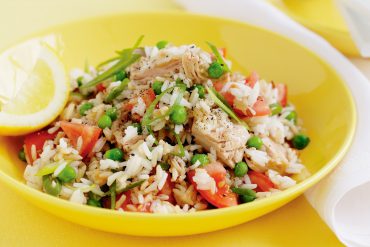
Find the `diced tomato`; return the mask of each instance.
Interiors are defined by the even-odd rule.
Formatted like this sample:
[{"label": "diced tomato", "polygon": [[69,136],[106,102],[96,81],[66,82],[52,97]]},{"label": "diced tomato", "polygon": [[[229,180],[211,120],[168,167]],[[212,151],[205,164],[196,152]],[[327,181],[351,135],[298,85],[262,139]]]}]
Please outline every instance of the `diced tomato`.
[{"label": "diced tomato", "polygon": [[227,171],[226,170],[222,164],[218,162],[214,162],[209,164],[204,167],[209,175],[214,178],[217,183],[223,181],[225,181]]},{"label": "diced tomato", "polygon": [[93,148],[95,144],[99,138],[101,133],[101,129],[97,127],[82,124],[72,123],[64,121],[61,122],[61,127],[71,141],[74,146],[77,147],[77,141],[80,136],[82,137],[82,144],[81,148],[79,152],[82,157],[85,157],[91,153]]},{"label": "diced tomato", "polygon": [[259,96],[257,99],[256,103],[254,104],[252,108],[255,112],[254,116],[249,110],[246,112],[243,111],[235,107],[233,109],[236,114],[241,117],[246,119],[251,117],[260,116],[270,115],[271,111],[268,105],[265,100],[262,96]]},{"label": "diced tomato", "polygon": [[106,88],[104,84],[102,83],[101,83],[97,85],[96,88],[98,92],[103,92]]},{"label": "diced tomato", "polygon": [[219,92],[221,91],[224,86],[224,83],[222,82],[214,82],[213,85],[216,91]]},{"label": "diced tomato", "polygon": [[148,89],[142,92],[141,96],[145,103],[147,107],[155,100],[156,96],[154,91],[151,87],[150,89]]},{"label": "diced tomato", "polygon": [[278,83],[277,82],[276,87],[278,91],[278,100],[280,104],[284,107],[287,105],[287,94],[288,92],[287,85],[282,83]]},{"label": "diced tomato", "polygon": [[171,177],[169,172],[165,183],[163,187],[159,192],[158,194],[163,194],[168,196],[169,197],[168,202],[172,203],[173,204],[175,203],[175,199],[173,195],[173,192],[174,184],[171,180]]},{"label": "diced tomato", "polygon": [[233,106],[235,98],[235,96],[228,91],[229,92],[226,92],[222,94],[227,103],[231,106]]},{"label": "diced tomato", "polygon": [[[226,182],[226,171],[224,167],[219,162],[215,162],[209,164],[205,166],[207,173],[216,181],[217,192],[213,194],[210,190],[198,190],[201,196],[208,202],[218,208],[222,208],[227,207],[238,205],[237,195],[231,191],[229,186]],[[195,188],[197,188],[197,184],[193,180],[194,175],[196,171],[192,170],[188,172],[188,178]]]},{"label": "diced tomato", "polygon": [[254,104],[252,108],[257,113],[253,116],[262,116],[269,115],[271,112],[270,108],[265,99],[261,96],[260,95],[257,99],[256,103]]},{"label": "diced tomato", "polygon": [[256,83],[259,79],[259,75],[254,71],[252,72],[251,72],[250,76],[246,78],[245,82],[249,87],[253,88]]},{"label": "diced tomato", "polygon": [[257,186],[256,190],[259,192],[267,192],[271,190],[269,189],[275,188],[274,184],[271,181],[269,177],[262,173],[254,171],[250,171],[249,170],[248,175],[251,181],[251,183],[256,184],[257,184]]},{"label": "diced tomato", "polygon": [[44,144],[47,140],[52,140],[56,137],[57,133],[57,132],[50,134],[46,131],[44,130],[33,133],[29,134],[25,136],[24,143],[24,147],[26,156],[28,161],[32,164],[34,160],[32,158],[32,154],[31,156],[32,150],[32,145],[35,145],[37,157],[37,159],[42,151]]}]

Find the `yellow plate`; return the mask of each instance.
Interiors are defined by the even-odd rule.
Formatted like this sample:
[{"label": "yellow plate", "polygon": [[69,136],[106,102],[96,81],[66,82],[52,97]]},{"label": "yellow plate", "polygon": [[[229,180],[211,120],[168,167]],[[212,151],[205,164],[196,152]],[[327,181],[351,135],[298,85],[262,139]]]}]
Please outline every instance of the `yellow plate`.
[{"label": "yellow plate", "polygon": [[309,0],[304,1],[290,0],[269,0],[283,11],[294,19],[322,36],[339,50],[347,55],[354,56],[360,56],[359,52],[354,43],[344,20],[336,5],[335,0]]},{"label": "yellow plate", "polygon": [[356,114],[354,104],[348,89],[333,69],[311,52],[290,40],[271,32],[234,21],[175,12],[177,13],[134,13],[103,17],[76,22],[52,28],[41,35],[54,33],[61,36],[65,44],[64,60],[69,68],[83,65],[86,57],[93,65],[112,55],[113,51],[129,46],[140,34],[146,34],[145,44],[152,45],[163,39],[169,40],[175,44],[194,43],[206,48],[205,41],[211,41],[219,46],[228,48],[228,57],[233,61],[234,69],[244,72],[255,70],[265,79],[288,83],[290,100],[294,103],[312,141],[303,154],[302,159],[312,173],[311,177],[294,187],[263,200],[241,205],[236,207],[186,214],[173,215],[120,212],[74,204],[37,191],[24,185],[22,175],[25,165],[18,160],[17,152],[21,146],[21,139],[0,138],[0,180],[15,190],[32,203],[49,212],[70,221],[90,227],[106,231],[136,235],[161,236],[187,235],[218,230],[245,222],[263,215],[289,202],[328,174],[339,162],[349,147],[355,130]]}]

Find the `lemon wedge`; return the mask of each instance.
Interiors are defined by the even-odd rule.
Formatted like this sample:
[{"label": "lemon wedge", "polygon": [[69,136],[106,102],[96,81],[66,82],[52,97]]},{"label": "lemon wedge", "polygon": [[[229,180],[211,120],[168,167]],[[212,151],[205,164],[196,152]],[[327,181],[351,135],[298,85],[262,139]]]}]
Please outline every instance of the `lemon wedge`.
[{"label": "lemon wedge", "polygon": [[9,49],[0,55],[0,135],[22,135],[44,127],[54,120],[63,109],[67,101],[69,93],[69,84],[67,80],[67,75],[65,67],[60,57],[61,49],[57,38],[53,36],[45,36],[47,37],[36,38],[28,41]]}]

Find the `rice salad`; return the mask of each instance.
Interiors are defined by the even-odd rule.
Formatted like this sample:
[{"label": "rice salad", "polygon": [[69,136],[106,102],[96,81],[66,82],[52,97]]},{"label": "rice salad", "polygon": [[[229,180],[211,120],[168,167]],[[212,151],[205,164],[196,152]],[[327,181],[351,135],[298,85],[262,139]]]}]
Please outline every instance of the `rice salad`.
[{"label": "rice salad", "polygon": [[51,195],[76,203],[122,211],[157,213],[180,213],[227,207],[262,199],[289,188],[308,177],[309,173],[299,158],[299,152],[307,146],[310,140],[303,132],[293,104],[288,103],[288,93],[286,84],[264,81],[254,71],[247,76],[231,71],[231,62],[226,59],[226,49],[220,49],[208,42],[210,53],[193,44],[176,46],[162,40],[154,46],[141,46],[141,36],[133,47],[118,51],[116,56],[94,67],[88,66],[84,69],[71,70],[71,89],[70,98],[64,110],[56,120],[44,129],[26,136],[18,157],[28,163],[23,174],[27,185]]}]

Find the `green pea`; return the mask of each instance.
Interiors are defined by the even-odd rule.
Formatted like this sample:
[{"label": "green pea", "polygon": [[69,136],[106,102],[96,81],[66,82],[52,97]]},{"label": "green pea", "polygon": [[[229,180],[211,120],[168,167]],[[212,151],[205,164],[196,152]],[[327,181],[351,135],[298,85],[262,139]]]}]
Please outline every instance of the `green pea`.
[{"label": "green pea", "polygon": [[157,96],[158,95],[161,94],[162,90],[161,89],[163,85],[163,82],[159,81],[155,81],[152,85],[153,90]]},{"label": "green pea", "polygon": [[88,102],[80,106],[79,112],[81,116],[85,116],[86,115],[86,111],[87,111],[93,108],[94,105],[92,103]]},{"label": "green pea", "polygon": [[24,148],[22,148],[18,153],[18,158],[22,161],[26,162],[26,158]]},{"label": "green pea", "polygon": [[110,117],[107,115],[105,114],[101,116],[98,121],[98,127],[102,129],[109,128],[112,126],[112,121]]},{"label": "green pea", "polygon": [[239,198],[242,203],[245,203],[250,202],[256,199],[256,192],[253,190],[245,188],[237,188],[236,187],[232,188],[232,190],[233,192],[239,195]]},{"label": "green pea", "polygon": [[60,194],[62,187],[61,182],[57,179],[52,179],[52,177],[48,175],[49,176],[43,176],[43,188],[45,192],[49,194],[54,196],[58,196]]},{"label": "green pea", "polygon": [[249,138],[247,142],[247,146],[249,147],[253,147],[257,149],[260,149],[262,147],[263,143],[262,139],[260,137],[256,136],[253,136]]},{"label": "green pea", "polygon": [[282,106],[278,103],[273,103],[275,104],[270,104],[271,115],[276,115],[281,113],[282,111]]},{"label": "green pea", "polygon": [[194,88],[197,88],[198,90],[199,98],[203,99],[205,97],[206,91],[204,86],[199,84],[197,86],[196,84]]},{"label": "green pea", "polygon": [[115,148],[111,149],[105,152],[104,157],[104,158],[109,159],[116,161],[121,161],[119,162],[123,161],[123,158],[124,154],[122,150],[118,148]]},{"label": "green pea", "polygon": [[170,119],[172,123],[177,124],[182,124],[186,122],[187,118],[187,112],[184,106],[180,105],[174,105],[170,114]]},{"label": "green pea", "polygon": [[297,115],[296,111],[291,111],[285,118],[290,121],[293,121],[296,125],[297,121]]},{"label": "green pea", "polygon": [[137,128],[137,132],[140,136],[142,133],[142,127],[140,123],[133,123],[132,126]]},{"label": "green pea", "polygon": [[64,183],[68,183],[74,180],[77,176],[77,174],[74,168],[69,165],[67,165],[57,176],[60,181]]},{"label": "green pea", "polygon": [[215,79],[219,78],[223,75],[224,71],[223,67],[220,63],[216,62],[214,62],[209,66],[208,71],[208,73],[210,77]]},{"label": "green pea", "polygon": [[170,169],[170,165],[167,163],[160,163],[159,165],[161,166],[162,170],[167,171]]},{"label": "green pea", "polygon": [[156,46],[158,49],[162,49],[166,47],[168,45],[168,41],[164,40],[157,42]]},{"label": "green pea", "polygon": [[248,165],[244,162],[240,162],[236,163],[236,164],[234,168],[234,172],[235,176],[240,177],[242,177],[246,175],[248,171]]},{"label": "green pea", "polygon": [[310,142],[310,138],[307,136],[303,134],[298,134],[294,136],[291,142],[294,148],[301,150],[305,148]]},{"label": "green pea", "polygon": [[120,81],[124,80],[127,76],[125,72],[126,71],[118,71],[120,72],[116,73],[114,77],[115,77],[115,81]]},{"label": "green pea", "polygon": [[112,108],[108,108],[105,113],[108,117],[109,116],[112,121],[115,121],[116,120],[118,115],[118,111],[116,107],[110,107]]},{"label": "green pea", "polygon": [[198,160],[200,162],[200,166],[208,165],[209,161],[208,155],[204,154],[195,154],[191,159],[191,164],[195,164]]},{"label": "green pea", "polygon": [[254,201],[256,198],[256,196],[242,195],[240,195],[239,198],[241,202],[242,203],[246,203]]},{"label": "green pea", "polygon": [[87,205],[95,207],[102,207],[101,202],[95,199],[88,199],[87,201]]}]

